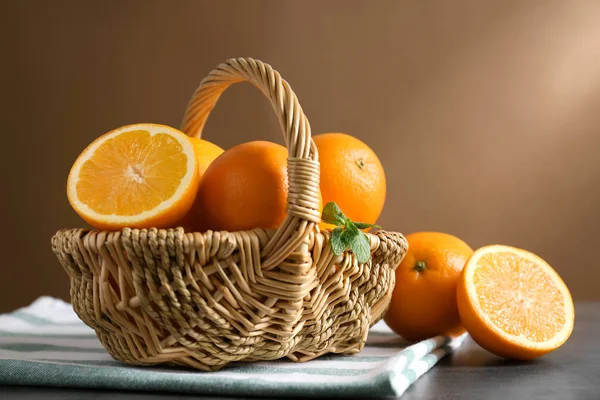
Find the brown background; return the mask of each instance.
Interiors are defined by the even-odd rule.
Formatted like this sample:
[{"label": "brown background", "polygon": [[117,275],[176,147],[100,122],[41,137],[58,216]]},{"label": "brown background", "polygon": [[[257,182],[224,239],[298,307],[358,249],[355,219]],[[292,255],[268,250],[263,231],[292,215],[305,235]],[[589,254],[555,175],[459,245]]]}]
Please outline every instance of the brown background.
[{"label": "brown background", "polygon": [[[59,228],[84,225],[68,205],[64,188],[69,167],[83,148],[97,136],[113,128],[133,122],[156,122],[178,126],[188,99],[204,74],[230,56],[251,56],[271,63],[294,87],[315,132],[342,131],[363,139],[378,153],[387,172],[389,196],[380,222],[386,229],[402,231],[439,230],[460,236],[474,247],[498,242],[533,250],[551,263],[565,279],[576,299],[600,298],[598,256],[600,206],[600,3],[569,1],[520,2],[504,1],[387,1],[383,2],[177,1],[2,1],[0,13],[2,128],[0,151],[2,194],[0,312],[21,306],[44,294],[68,298],[68,280],[50,249],[49,237]],[[262,94],[248,85],[237,85],[225,94],[206,127],[206,137],[225,148],[246,140],[262,139],[282,142],[276,122]]]}]

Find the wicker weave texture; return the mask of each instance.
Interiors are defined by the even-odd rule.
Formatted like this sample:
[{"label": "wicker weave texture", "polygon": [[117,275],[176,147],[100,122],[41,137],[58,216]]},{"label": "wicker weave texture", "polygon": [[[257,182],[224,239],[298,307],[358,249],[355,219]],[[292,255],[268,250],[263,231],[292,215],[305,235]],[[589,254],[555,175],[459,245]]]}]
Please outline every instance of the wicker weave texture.
[{"label": "wicker weave texture", "polygon": [[96,331],[100,340],[114,358],[135,365],[173,364],[209,371],[216,370],[233,361],[269,360],[287,357],[295,361],[305,361],[327,353],[356,354],[364,345],[369,327],[380,319],[388,306],[394,284],[394,271],[407,251],[407,243],[402,234],[382,231],[369,234],[372,256],[369,262],[361,265],[350,251],[335,257],[329,244],[329,233],[319,231],[319,173],[318,154],[311,137],[310,126],[291,87],[268,65],[254,59],[232,59],[221,65],[204,79],[189,103],[182,127],[187,134],[199,137],[207,117],[223,91],[232,83],[248,81],[260,89],[270,100],[280,122],[288,152],[288,217],[277,230],[256,229],[242,232],[185,232],[181,229],[126,229],[116,232],[81,229],[60,230],[52,239],[52,248],[71,280],[71,299],[75,310],[82,320]]}]

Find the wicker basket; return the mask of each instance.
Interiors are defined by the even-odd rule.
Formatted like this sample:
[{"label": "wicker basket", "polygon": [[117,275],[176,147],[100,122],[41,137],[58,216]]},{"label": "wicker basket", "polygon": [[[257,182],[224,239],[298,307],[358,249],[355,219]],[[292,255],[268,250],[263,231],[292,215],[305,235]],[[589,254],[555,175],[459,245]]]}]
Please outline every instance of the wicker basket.
[{"label": "wicker basket", "polygon": [[239,232],[186,232],[182,229],[125,229],[115,232],[82,229],[60,230],[52,239],[53,250],[70,278],[72,305],[81,319],[95,330],[101,342],[115,359],[134,365],[172,364],[209,371],[218,369],[233,361],[271,360],[286,357],[294,361],[306,361],[327,353],[353,354],[359,352],[365,344],[369,327],[382,317],[388,305],[395,280],[394,271],[407,250],[407,242],[400,233],[380,231],[367,235],[371,244],[372,259],[361,265],[350,251],[335,257],[329,244],[329,232],[319,231],[319,167],[317,150],[311,138],[310,126],[291,87],[268,65],[256,60],[240,58],[228,60],[210,73],[195,92],[188,106],[182,128],[189,135],[200,136],[206,119],[223,91],[234,82],[249,81],[269,98],[281,125],[288,150],[288,217],[277,230],[257,229]]}]

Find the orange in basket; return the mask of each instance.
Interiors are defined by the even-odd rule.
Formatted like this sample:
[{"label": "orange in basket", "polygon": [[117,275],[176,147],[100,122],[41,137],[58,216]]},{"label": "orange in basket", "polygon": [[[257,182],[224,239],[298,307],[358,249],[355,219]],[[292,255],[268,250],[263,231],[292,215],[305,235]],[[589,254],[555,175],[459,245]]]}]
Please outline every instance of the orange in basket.
[{"label": "orange in basket", "polygon": [[[360,140],[350,135],[342,133],[327,133],[314,136],[314,141],[318,149],[321,162],[321,188],[324,204],[335,202],[351,220],[364,222],[370,224],[375,224],[384,206],[386,195],[386,177],[382,166],[375,152],[366,144]],[[322,226],[330,227],[324,223]]]},{"label": "orange in basket", "polygon": [[197,225],[205,229],[234,231],[250,229],[258,227],[267,228],[276,228],[284,221],[286,214],[288,188],[286,167],[287,149],[279,144],[263,141],[253,141],[238,145],[226,151],[210,165],[203,177],[192,212],[195,214],[195,219],[201,222]]}]

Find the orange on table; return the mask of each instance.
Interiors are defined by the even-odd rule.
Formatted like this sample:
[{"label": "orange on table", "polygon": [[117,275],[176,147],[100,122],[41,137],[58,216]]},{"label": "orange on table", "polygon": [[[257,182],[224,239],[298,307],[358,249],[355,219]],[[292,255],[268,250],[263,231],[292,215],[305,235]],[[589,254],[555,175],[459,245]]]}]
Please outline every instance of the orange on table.
[{"label": "orange on table", "polygon": [[287,174],[287,149],[280,145],[265,141],[253,141],[238,145],[227,150],[210,164],[201,181],[192,211],[198,224],[194,229],[203,231],[207,229],[232,231],[247,230],[255,228],[277,228],[286,217],[288,187]]},{"label": "orange on table", "polygon": [[[326,133],[312,137],[318,149],[321,174],[320,179],[320,185],[324,204],[335,202],[350,220],[372,224],[376,223],[384,205],[386,194],[386,180],[383,168],[377,156],[370,147],[355,137],[342,133]],[[321,227],[331,227],[330,225],[322,223]]]},{"label": "orange on table", "polygon": [[185,215],[193,203],[199,183],[198,163],[193,146],[185,134],[169,126],[146,123],[123,126],[103,135],[90,144],[80,155],[72,166],[67,183],[67,193],[70,204],[77,213],[91,225],[99,229],[116,230],[126,227],[140,228],[159,227],[170,227]]},{"label": "orange on table", "polygon": [[479,248],[468,261],[463,271],[458,285],[457,298],[460,316],[469,333],[477,343],[487,350],[500,356],[518,359],[529,359],[541,356],[560,347],[570,336],[574,323],[574,308],[570,292],[558,274],[543,259],[527,251],[508,246],[495,245]]},{"label": "orange on table", "polygon": [[396,270],[396,281],[389,308],[384,318],[388,326],[397,333],[407,339],[416,341],[438,335],[458,335],[465,332],[458,313],[456,298],[457,283],[463,268],[473,251],[464,241],[452,235],[436,232],[418,232],[407,235],[408,252]]}]

